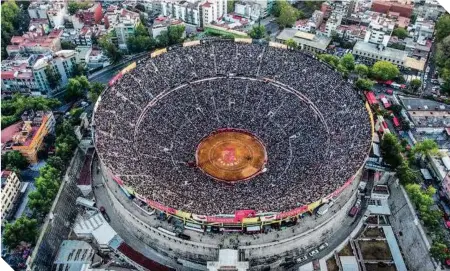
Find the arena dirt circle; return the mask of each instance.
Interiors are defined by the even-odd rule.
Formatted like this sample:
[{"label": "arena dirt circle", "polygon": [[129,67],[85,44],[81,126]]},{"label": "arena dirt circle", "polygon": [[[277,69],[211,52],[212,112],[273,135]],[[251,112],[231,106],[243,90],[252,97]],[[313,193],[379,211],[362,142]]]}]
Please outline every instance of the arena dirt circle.
[{"label": "arena dirt circle", "polygon": [[[338,190],[364,164],[371,142],[371,130],[369,116],[357,91],[336,72],[316,59],[300,52],[256,44],[243,44],[231,42],[208,42],[203,44],[175,49],[137,63],[136,69],[127,74],[102,94],[94,115],[96,148],[102,162],[114,176],[141,196],[174,209],[201,215],[230,214],[237,210],[251,209],[261,212],[282,212],[315,202]],[[216,131],[246,131],[250,141],[230,140],[231,134],[215,142],[209,142]]]}]

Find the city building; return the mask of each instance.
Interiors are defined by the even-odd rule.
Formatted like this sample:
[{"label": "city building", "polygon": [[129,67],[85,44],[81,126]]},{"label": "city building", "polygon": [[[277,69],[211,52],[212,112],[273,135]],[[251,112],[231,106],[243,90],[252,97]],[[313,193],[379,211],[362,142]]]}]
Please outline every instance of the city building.
[{"label": "city building", "polygon": [[197,1],[193,0],[181,1],[177,1],[163,0],[161,3],[161,12],[163,16],[168,16],[173,18],[180,19],[186,23],[192,25],[199,27],[203,27],[215,21],[216,23],[220,17],[227,13],[227,1],[223,0],[219,0]]},{"label": "city building", "polygon": [[437,181],[437,182],[441,182],[445,189],[446,189],[450,188],[450,160],[449,156],[450,152],[447,150],[440,150],[439,155],[427,155],[427,156],[429,163],[430,171]]},{"label": "city building", "polygon": [[64,25],[64,17],[67,13],[67,5],[65,1],[59,1],[61,0],[53,1],[46,0],[42,1],[33,0],[28,7],[28,13],[31,19],[43,19],[47,20],[53,28],[58,28]]},{"label": "city building", "polygon": [[324,33],[327,37],[331,37],[334,32],[336,32],[337,28],[341,25],[342,20],[342,16],[336,13],[332,13],[328,19],[325,25],[325,29]]},{"label": "city building", "polygon": [[2,153],[13,150],[14,151],[18,151],[31,163],[35,163],[38,161],[37,152],[42,149],[44,137],[48,134],[53,134],[55,127],[55,119],[51,111],[46,112],[42,111],[27,111],[22,114],[22,121],[20,121],[3,129],[1,138],[2,146]]},{"label": "city building", "polygon": [[125,9],[121,9],[117,17],[117,22],[112,26],[110,21],[110,28],[114,29],[116,34],[117,42],[119,49],[123,50],[127,50],[127,41],[130,36],[133,36],[136,28],[140,22],[139,13],[133,12]]},{"label": "city building", "polygon": [[103,12],[101,3],[91,3],[93,4],[89,7],[85,9],[78,10],[74,15],[70,16],[72,22],[75,29],[80,29],[84,26],[93,26],[100,23],[103,17]]},{"label": "city building", "polygon": [[[184,25],[184,22],[178,19],[173,19],[169,17],[165,17],[161,16],[157,18],[156,18],[151,28],[151,32],[154,39],[155,38],[159,36],[161,32],[166,31],[167,31],[169,26],[173,26],[180,25],[180,26]],[[184,31],[183,37],[185,36],[185,32]]]},{"label": "city building", "polygon": [[375,20],[371,21],[366,31],[366,36],[365,34],[364,42],[369,43],[380,45],[387,46],[392,33],[395,27],[395,22],[391,19],[384,17],[379,16]]},{"label": "city building", "polygon": [[1,62],[1,89],[2,95],[10,95],[17,92],[22,93],[30,93],[36,95],[41,95],[40,90],[35,81],[32,69],[32,64],[36,62],[37,55],[25,55],[17,54],[9,57]]},{"label": "city building", "polygon": [[17,197],[20,191],[21,183],[16,173],[13,171],[6,170],[1,172],[1,203],[0,207],[1,211],[1,219],[3,220],[5,217],[13,207],[15,203]]},{"label": "city building", "polygon": [[316,10],[309,19],[299,20],[298,20],[293,28],[301,31],[313,33],[319,28],[323,21],[324,14],[320,11]]},{"label": "city building", "polygon": [[263,8],[260,3],[261,2],[253,1],[240,1],[235,3],[234,7],[234,11],[236,14],[246,18],[249,18],[251,20],[257,20],[264,15],[265,10],[263,10]]},{"label": "city building", "polygon": [[300,49],[314,53],[322,53],[326,52],[326,50],[331,41],[331,38],[300,31],[292,28],[286,28],[276,37],[277,41],[284,43],[286,41],[290,39],[294,40],[298,45]]},{"label": "city building", "polygon": [[373,1],[371,9],[374,11],[381,13],[385,13],[386,14],[390,12],[397,12],[401,16],[410,18],[413,12],[414,6],[415,5],[409,4],[397,3],[389,1]]},{"label": "city building", "polygon": [[413,26],[415,38],[419,41],[429,39],[431,39],[435,30],[435,22],[432,20],[428,20],[424,18],[420,17],[416,19],[416,21]]},{"label": "city building", "polygon": [[[75,271],[90,270],[91,265],[101,265],[102,260],[96,253],[94,249],[90,244],[85,241],[75,240],[64,240],[61,244],[59,248],[58,253],[54,262],[53,270],[62,270]],[[104,268],[99,270],[105,270]]]},{"label": "city building", "polygon": [[59,74],[61,78],[60,79],[59,86],[65,86],[71,76],[73,71],[76,64],[76,54],[75,50],[62,50],[56,52],[52,55],[39,58],[33,66],[33,72],[36,82],[38,88],[44,95],[51,96],[60,89],[59,88],[51,89],[45,70],[48,66],[55,72]]},{"label": "city building", "polygon": [[6,46],[6,50],[9,55],[21,53],[34,54],[42,54],[51,53],[56,51],[61,50],[61,38],[63,31],[62,29],[54,29],[47,34],[40,31],[30,31],[26,33],[21,36],[13,36],[11,39],[11,45]]}]

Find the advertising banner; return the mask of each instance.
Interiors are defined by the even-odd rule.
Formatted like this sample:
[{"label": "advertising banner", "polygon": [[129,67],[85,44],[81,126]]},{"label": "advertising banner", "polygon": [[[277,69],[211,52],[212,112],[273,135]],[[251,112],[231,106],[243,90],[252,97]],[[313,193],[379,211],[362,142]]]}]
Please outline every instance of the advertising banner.
[{"label": "advertising banner", "polygon": [[176,210],[172,208],[165,206],[155,201],[149,200],[147,200],[147,204],[151,207],[155,209],[163,211],[167,213],[175,215],[176,214]]},{"label": "advertising banner", "polygon": [[292,217],[308,211],[308,207],[309,206],[305,205],[298,208],[285,212],[280,213],[276,215],[276,219],[282,219],[288,217]]}]

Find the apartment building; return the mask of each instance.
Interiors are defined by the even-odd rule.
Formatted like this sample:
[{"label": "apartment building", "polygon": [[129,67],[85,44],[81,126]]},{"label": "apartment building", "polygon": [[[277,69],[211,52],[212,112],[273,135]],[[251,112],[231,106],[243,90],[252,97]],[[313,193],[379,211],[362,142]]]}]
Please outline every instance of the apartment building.
[{"label": "apartment building", "polygon": [[20,191],[21,183],[16,173],[12,171],[5,170],[1,172],[1,203],[0,207],[1,213],[1,219],[3,220],[8,213],[10,212],[14,205],[16,198]]}]

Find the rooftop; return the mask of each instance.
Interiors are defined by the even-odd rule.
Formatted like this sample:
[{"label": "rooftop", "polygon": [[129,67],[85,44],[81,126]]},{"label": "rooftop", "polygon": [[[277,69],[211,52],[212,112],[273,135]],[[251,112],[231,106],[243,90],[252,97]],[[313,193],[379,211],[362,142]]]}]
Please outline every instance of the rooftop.
[{"label": "rooftop", "polygon": [[322,50],[326,50],[326,49],[331,41],[331,38],[319,36],[305,32],[290,28],[285,28],[276,38],[285,41],[291,39],[292,39],[298,43],[307,45],[308,46]]},{"label": "rooftop", "polygon": [[378,55],[380,56],[389,58],[393,60],[398,60],[402,62],[407,58],[407,52],[387,47],[386,47],[382,50],[378,49],[376,44],[367,43],[363,41],[357,41],[354,47],[354,50],[358,50],[359,51]]},{"label": "rooftop", "polygon": [[54,264],[58,266],[55,270],[73,271],[77,271],[82,270],[82,266],[85,264],[90,264],[95,253],[94,249],[92,248],[90,244],[84,241],[74,240],[64,240],[60,246],[57,256],[54,262]]}]

